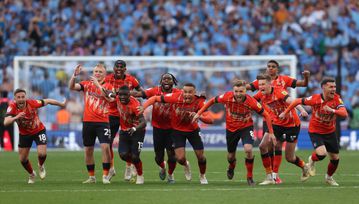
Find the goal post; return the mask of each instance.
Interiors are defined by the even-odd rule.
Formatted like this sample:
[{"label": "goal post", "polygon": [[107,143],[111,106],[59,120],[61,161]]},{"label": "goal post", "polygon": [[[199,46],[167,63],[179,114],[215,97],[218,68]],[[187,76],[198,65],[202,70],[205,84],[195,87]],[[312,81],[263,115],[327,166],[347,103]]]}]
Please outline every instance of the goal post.
[{"label": "goal post", "polygon": [[[98,62],[102,62],[108,67],[108,71],[112,71],[113,63],[119,59],[124,60],[127,64],[128,71],[137,75],[143,78],[159,79],[159,74],[165,71],[174,72],[179,81],[183,81],[189,72],[201,72],[206,79],[210,79],[214,73],[222,73],[226,74],[227,78],[240,78],[244,75],[249,76],[249,80],[253,80],[253,76],[260,71],[265,71],[268,60],[275,60],[279,62],[280,66],[286,68],[279,71],[297,79],[297,57],[294,55],[249,55],[247,56],[15,56],[14,61],[14,90],[17,88],[24,88],[28,90],[30,99],[32,96],[31,88],[36,80],[40,81],[44,78],[37,79],[38,75],[35,73],[41,70],[47,70],[51,73],[61,69],[68,74],[72,73],[76,64],[83,64],[85,70],[90,71]],[[18,142],[19,132],[15,124],[14,139],[14,143],[15,150],[18,150]],[[294,99],[296,96],[296,91],[291,88],[290,93]],[[41,122],[45,120],[40,117]],[[144,88],[148,88],[145,84]]]}]

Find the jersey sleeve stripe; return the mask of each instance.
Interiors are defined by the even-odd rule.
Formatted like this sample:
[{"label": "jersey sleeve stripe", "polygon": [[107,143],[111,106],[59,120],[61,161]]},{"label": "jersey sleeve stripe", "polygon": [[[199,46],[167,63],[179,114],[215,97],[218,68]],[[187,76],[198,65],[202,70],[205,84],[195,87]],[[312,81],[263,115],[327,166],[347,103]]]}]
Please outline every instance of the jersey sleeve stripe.
[{"label": "jersey sleeve stripe", "polygon": [[301,100],[302,105],[306,105],[305,102],[305,98],[302,98],[302,102]]},{"label": "jersey sleeve stripe", "polygon": [[253,83],[250,83],[251,91],[255,91],[256,89]]},{"label": "jersey sleeve stripe", "polygon": [[259,114],[263,114],[264,110],[264,108],[263,108],[257,113]]},{"label": "jersey sleeve stripe", "polygon": [[288,98],[289,97],[291,96],[287,95],[284,97],[284,100],[285,102]]},{"label": "jersey sleeve stripe", "polygon": [[147,97],[146,92],[145,91],[141,91],[142,95],[142,98],[146,99]]},{"label": "jersey sleeve stripe", "polygon": [[291,85],[292,88],[296,88],[297,86],[297,81],[298,80],[294,79]]}]

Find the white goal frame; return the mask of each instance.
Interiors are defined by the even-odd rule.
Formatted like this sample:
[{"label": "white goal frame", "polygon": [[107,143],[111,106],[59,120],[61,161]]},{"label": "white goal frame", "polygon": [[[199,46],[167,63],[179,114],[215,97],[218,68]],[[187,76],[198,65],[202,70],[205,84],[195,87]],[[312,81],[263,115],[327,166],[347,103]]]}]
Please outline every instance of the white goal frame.
[{"label": "white goal frame", "polygon": [[[177,62],[196,61],[200,61],[204,62],[209,61],[239,61],[243,60],[248,61],[268,60],[272,60],[284,61],[282,60],[290,61],[289,65],[290,69],[290,76],[295,78],[297,69],[297,57],[294,55],[244,55],[240,56],[15,56],[13,61],[14,73],[14,90],[19,88],[20,82],[19,74],[20,70],[20,63],[25,62],[38,61],[49,63],[57,61],[80,61],[85,62],[108,61],[115,61],[121,59],[127,62],[149,61],[152,62],[169,62],[173,61]],[[224,72],[229,71],[234,71],[241,70],[240,68],[232,67],[213,67],[212,71],[220,71]],[[17,125],[14,125],[14,145],[15,151],[18,151],[18,147],[19,133]],[[296,91],[291,88],[290,93],[293,98],[296,98]],[[203,71],[209,71],[207,67],[200,67],[195,70]],[[180,66],[175,66],[174,69],[186,69],[186,67]],[[267,67],[263,66],[263,70]],[[250,68],[246,68],[247,70]]]}]

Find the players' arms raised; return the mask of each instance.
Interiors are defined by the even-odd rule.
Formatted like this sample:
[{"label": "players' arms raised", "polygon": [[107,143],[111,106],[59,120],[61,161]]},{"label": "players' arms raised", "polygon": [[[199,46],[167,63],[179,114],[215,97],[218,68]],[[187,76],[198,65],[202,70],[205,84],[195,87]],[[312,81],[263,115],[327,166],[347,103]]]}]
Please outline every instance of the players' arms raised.
[{"label": "players' arms raised", "polygon": [[[68,86],[70,90],[72,90],[81,91],[82,87],[81,87],[80,83],[76,83],[76,79],[79,74],[81,73],[82,69],[82,65],[78,64],[75,68],[74,74],[70,78]],[[97,77],[91,76],[90,79],[101,91],[104,96],[105,96],[106,100],[110,101],[110,102],[114,101],[115,94],[108,90],[107,90],[101,86],[96,78]]]},{"label": "players' arms raised", "polygon": [[68,86],[70,90],[74,90],[79,91],[81,90],[81,85],[79,83],[75,83],[75,81],[77,77],[80,73],[82,69],[82,64],[81,66],[80,64],[75,67],[75,70],[69,81],[69,82]]},{"label": "players' arms raised", "polygon": [[296,85],[298,87],[307,87],[308,85],[310,75],[310,71],[306,70],[302,72],[302,74],[304,78],[303,80],[297,80]]}]

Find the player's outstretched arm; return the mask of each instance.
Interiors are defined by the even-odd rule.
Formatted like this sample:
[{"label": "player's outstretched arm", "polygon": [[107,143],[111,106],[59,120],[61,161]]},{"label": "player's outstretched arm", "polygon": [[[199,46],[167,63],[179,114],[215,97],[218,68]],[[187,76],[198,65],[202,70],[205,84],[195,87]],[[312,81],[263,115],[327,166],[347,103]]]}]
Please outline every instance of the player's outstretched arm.
[{"label": "player's outstretched arm", "polygon": [[302,100],[302,98],[298,98],[294,100],[286,109],[286,110],[279,115],[279,118],[284,119],[286,114],[289,112],[298,105],[301,104]]},{"label": "player's outstretched arm", "polygon": [[[307,112],[303,107],[303,106],[298,104],[296,107],[296,109],[300,111],[300,116],[304,118],[307,118],[308,117],[308,113]],[[294,100],[290,97],[288,97],[285,102],[290,105],[293,101]]]},{"label": "player's outstretched arm", "polygon": [[201,115],[199,119],[203,122],[207,124],[213,124],[214,122],[214,120],[211,114],[209,114],[211,113],[207,111],[205,112]]},{"label": "player's outstretched arm", "polygon": [[69,82],[68,86],[70,90],[74,90],[79,91],[81,90],[81,85],[78,83],[76,83],[76,79],[77,77],[80,73],[82,69],[82,67],[80,64],[76,66],[74,73],[71,77],[69,81]]},{"label": "player's outstretched arm", "polygon": [[66,99],[62,102],[52,99],[48,98],[49,99],[43,99],[44,103],[44,106],[49,105],[47,104],[54,105],[61,107],[65,107],[66,105]]},{"label": "player's outstretched arm", "polygon": [[143,108],[143,110],[145,110],[150,106],[154,104],[156,102],[161,102],[161,96],[154,96],[150,98],[144,103]]},{"label": "player's outstretched arm", "polygon": [[4,119],[4,126],[7,126],[13,123],[18,119],[25,117],[25,113],[23,112],[21,112],[15,116],[6,116]]},{"label": "player's outstretched arm", "polygon": [[297,80],[296,85],[298,87],[307,87],[309,82],[310,72],[311,71],[306,70],[302,72],[302,74],[304,78],[303,80]]},{"label": "player's outstretched arm", "polygon": [[[208,108],[214,104],[215,104],[215,98],[210,99],[206,104],[205,102],[205,104],[193,117],[192,122],[194,122],[198,120],[201,116],[203,112],[207,110]],[[213,124],[213,121],[212,122]]]},{"label": "player's outstretched arm", "polygon": [[135,90],[137,91],[134,90],[130,92],[131,96],[138,97],[146,98],[146,95],[144,91],[139,91]]},{"label": "player's outstretched arm", "polygon": [[135,90],[137,90],[139,92],[144,92],[145,91],[140,85],[136,87],[135,86]]},{"label": "player's outstretched arm", "polygon": [[309,114],[307,112],[303,107],[302,105],[297,105],[296,109],[300,111],[300,115],[298,115],[304,118],[307,118]]}]

